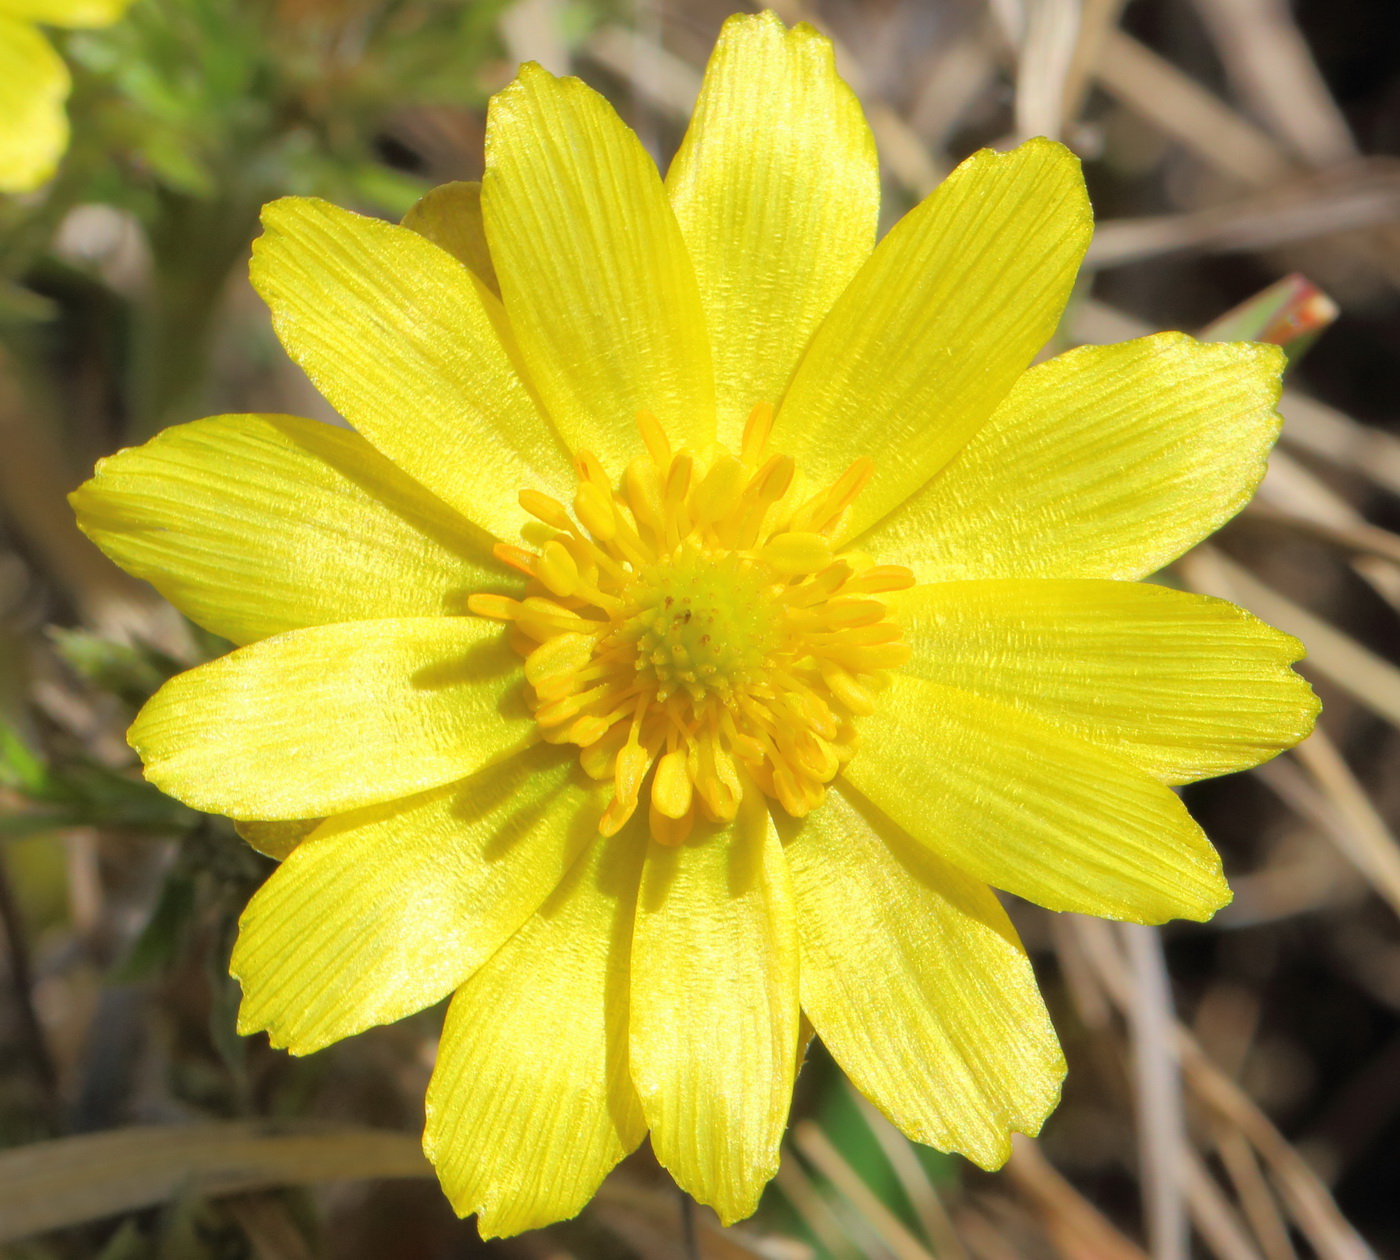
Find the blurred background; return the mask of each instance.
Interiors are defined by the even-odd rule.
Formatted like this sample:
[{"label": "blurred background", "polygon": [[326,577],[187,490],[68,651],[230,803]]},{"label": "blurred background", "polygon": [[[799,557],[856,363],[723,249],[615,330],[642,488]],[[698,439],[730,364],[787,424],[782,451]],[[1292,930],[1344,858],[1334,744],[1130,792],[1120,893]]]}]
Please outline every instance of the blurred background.
[{"label": "blurred background", "polygon": [[137,0],[113,27],[53,35],[74,72],[73,143],[57,178],[37,193],[0,198],[0,1148],[0,1254],[26,1260],[302,1260],[309,1257],[741,1257],[897,1260],[1286,1260],[1400,1257],[1400,422],[1400,3],[1376,0],[781,0],[780,16],[812,21],[837,40],[841,68],[863,99],[882,154],[887,227],[973,149],[1040,134],[1060,137],[1082,156],[1100,227],[1056,348],[1167,328],[1285,342],[1292,358],[1283,440],[1257,502],[1161,579],[1234,599],[1305,640],[1325,712],[1317,736],[1258,771],[1186,788],[1187,800],[1223,852],[1237,900],[1210,924],[1133,930],[1013,904],[1071,1062],[1065,1101],[996,1176],[907,1143],[851,1092],[817,1045],[802,1072],[784,1166],[753,1222],[723,1232],[701,1211],[689,1244],[679,1201],[645,1149],[624,1163],[579,1221],[490,1245],[452,1215],[416,1151],[440,1008],[298,1061],[233,1033],[237,992],[225,969],[239,909],[272,867],[219,820],[193,814],[142,784],[122,735],[139,703],[168,675],[223,650],[83,541],[63,500],[100,456],[207,413],[264,410],[334,418],[278,345],[245,273],[260,204],[283,193],[309,193],[395,220],[432,184],[479,177],[485,103],[525,58],[584,77],[613,101],[664,167],[680,139],[708,51],[733,0]]}]

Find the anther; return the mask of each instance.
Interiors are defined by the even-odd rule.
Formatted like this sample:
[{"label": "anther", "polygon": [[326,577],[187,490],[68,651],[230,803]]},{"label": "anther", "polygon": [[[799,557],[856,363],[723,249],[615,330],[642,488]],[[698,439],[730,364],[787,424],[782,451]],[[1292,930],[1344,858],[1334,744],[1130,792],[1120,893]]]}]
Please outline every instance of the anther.
[{"label": "anther", "polygon": [[755,465],[762,459],[772,428],[774,417],[774,409],[772,404],[761,401],[752,408],[744,427],[741,443],[741,457],[746,464]]},{"label": "anther", "polygon": [[681,819],[691,810],[693,787],[688,770],[685,750],[677,749],[662,756],[658,761],[652,786],[651,800],[656,809],[665,816],[674,819]]},{"label": "anther", "polygon": [[912,571],[904,566],[888,565],[877,565],[866,569],[851,579],[847,585],[852,592],[875,594],[892,592],[912,588],[915,584],[915,577]]},{"label": "anther", "polygon": [[729,515],[737,505],[743,491],[746,475],[743,465],[731,456],[725,455],[716,460],[692,496],[692,506],[697,526],[706,526]]},{"label": "anther", "polygon": [[563,505],[551,497],[535,490],[525,489],[520,492],[518,498],[520,505],[526,512],[554,528],[568,532],[573,526]]},{"label": "anther", "polygon": [[671,449],[669,441],[662,426],[656,416],[648,410],[640,410],[637,414],[637,425],[641,438],[657,468],[664,471],[669,465],[671,457]]},{"label": "anther", "polygon": [[551,592],[560,597],[569,597],[577,591],[580,579],[578,568],[571,553],[557,540],[552,540],[544,546],[535,567],[538,577]]},{"label": "anther", "polygon": [[525,660],[524,670],[526,678],[533,686],[555,677],[572,674],[585,668],[591,660],[596,643],[592,637],[577,633],[563,633],[546,640],[533,650]]},{"label": "anther", "polygon": [[808,532],[790,532],[775,536],[761,550],[762,559],[776,572],[785,576],[792,576],[813,573],[831,563],[832,553],[830,540],[820,534]]},{"label": "anther", "polygon": [[489,594],[471,594],[467,602],[469,611],[476,615],[496,620],[509,621],[516,619],[522,607],[519,601],[505,596]]},{"label": "anther", "polygon": [[521,507],[551,529],[536,550],[499,543],[495,557],[536,581],[524,599],[485,594],[470,597],[471,611],[508,623],[507,640],[522,657],[540,737],[552,744],[576,743],[583,769],[593,778],[612,781],[613,796],[598,825],[604,835],[615,835],[639,809],[644,784],[649,832],[658,843],[679,844],[700,816],[714,822],[734,818],[745,791],[761,790],[799,817],[822,803],[828,783],[857,748],[853,719],[872,711],[888,670],[908,658],[898,624],[878,595],[912,585],[911,572],[849,551],[834,559],[832,529],[871,475],[871,462],[859,459],[833,484],[796,506],[789,502],[796,467],[790,456],[767,453],[774,409],[759,403],[744,428],[740,459],[718,451],[698,477],[689,451],[674,452],[661,423],[649,412],[637,417],[644,453],[623,470],[620,492],[593,454],[575,455],[579,480],[571,516],[563,504],[536,490],[521,492]]},{"label": "anther", "polygon": [[580,521],[593,537],[600,542],[610,541],[616,534],[618,524],[612,500],[609,494],[594,482],[588,481],[580,484],[575,496],[574,505]]}]

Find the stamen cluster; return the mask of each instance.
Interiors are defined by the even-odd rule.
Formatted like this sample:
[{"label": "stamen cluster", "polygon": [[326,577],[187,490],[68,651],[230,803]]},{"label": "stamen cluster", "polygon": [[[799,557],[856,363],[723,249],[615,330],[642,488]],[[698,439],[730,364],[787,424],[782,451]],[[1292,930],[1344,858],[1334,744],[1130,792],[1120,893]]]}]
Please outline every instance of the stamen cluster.
[{"label": "stamen cluster", "polygon": [[601,818],[600,831],[612,835],[633,815],[649,773],[649,818],[652,835],[664,843],[682,843],[699,813],[714,822],[733,819],[748,781],[802,817],[823,801],[827,785],[857,750],[854,717],[872,712],[889,670],[903,664],[910,654],[879,595],[913,585],[909,569],[875,565],[857,552],[834,556],[831,536],[874,469],[869,459],[858,460],[833,485],[804,498],[795,488],[793,458],[765,453],[774,412],[760,403],[746,424],[739,458],[717,446],[700,455],[673,451],[656,417],[641,412],[638,423],[647,453],[632,461],[616,489],[593,454],[579,453],[573,515],[549,495],[523,490],[520,505],[546,527],[537,551],[499,543],[495,554],[533,579],[523,601],[496,595],[472,595],[472,612],[512,623],[512,641],[523,656],[536,720],[546,741],[578,744],[586,773],[614,783],[614,797]]}]

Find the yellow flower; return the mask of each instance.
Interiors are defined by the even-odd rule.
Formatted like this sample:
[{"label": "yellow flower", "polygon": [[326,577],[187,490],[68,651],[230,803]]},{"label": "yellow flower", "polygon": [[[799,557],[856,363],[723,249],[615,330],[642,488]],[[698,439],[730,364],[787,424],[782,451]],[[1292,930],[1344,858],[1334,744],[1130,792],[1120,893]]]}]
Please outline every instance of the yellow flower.
[{"label": "yellow flower", "polygon": [[69,129],[64,107],[71,85],[68,67],[39,30],[38,24],[75,28],[107,26],[118,19],[131,0],[0,0],[0,192],[13,193],[33,190],[50,178],[68,144]]},{"label": "yellow flower", "polygon": [[1057,1100],[1064,1064],[1023,950],[989,884],[1049,907],[1142,922],[1207,918],[1230,898],[1217,856],[1170,786],[1256,764],[1306,735],[1317,704],[1290,666],[1302,647],[1227,603],[1139,582],[1231,517],[1253,493],[1278,430],[1279,351],[1166,334],[1029,364],[1055,328],[1091,232],[1084,185],[1071,153],[1045,140],[971,158],[878,244],[875,146],[824,38],[766,15],[731,18],[713,55],[691,128],[664,184],[634,136],[584,84],[529,66],[490,106],[485,183],[440,188],[397,227],[301,198],[268,206],[252,272],[286,347],[356,432],[284,416],[225,416],[180,427],[106,461],[74,500],[88,535],[206,627],[246,646],[167,683],[130,732],[152,782],[193,806],[231,816],[283,863],[247,908],[231,967],[245,988],[239,1027],[302,1054],[453,994],[427,1100],[426,1146],[454,1206],[497,1235],[571,1216],[644,1136],[682,1187],[732,1221],[749,1213],[775,1167],[808,1021],[859,1089],[911,1137],[997,1167],[1015,1130],[1035,1132]]}]

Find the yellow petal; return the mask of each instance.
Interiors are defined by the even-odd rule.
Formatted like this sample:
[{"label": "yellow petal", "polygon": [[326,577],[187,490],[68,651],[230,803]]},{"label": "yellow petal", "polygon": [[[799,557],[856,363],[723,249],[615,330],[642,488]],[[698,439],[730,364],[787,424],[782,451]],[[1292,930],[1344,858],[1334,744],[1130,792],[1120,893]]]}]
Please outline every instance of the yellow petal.
[{"label": "yellow petal", "polygon": [[486,535],[413,481],[353,432],[293,416],[222,416],[170,428],[145,444],[99,462],[95,476],[70,497],[82,530],[125,570],[148,581],[199,625],[241,645],[291,629],[336,622],[463,612],[469,592],[505,588]]},{"label": "yellow petal", "polygon": [[788,873],[779,842],[761,795],[750,787],[733,825],[697,828],[697,837],[674,848],[651,842],[646,860],[633,947],[631,1030],[632,1071],[658,1160],[693,1198],[714,1208],[725,1224],[750,1215],[776,1168],[793,1086],[799,1029],[798,949]]},{"label": "yellow petal", "polygon": [[312,198],[284,198],[263,208],[264,233],[255,243],[251,279],[272,312],[274,326],[287,351],[340,413],[385,456],[472,521],[501,537],[515,538],[524,518],[516,499],[520,488],[535,487],[556,495],[567,492],[574,482],[568,456],[512,366],[483,302],[484,287],[449,255],[412,230],[356,215]]},{"label": "yellow petal", "polygon": [[492,98],[487,129],[483,204],[487,234],[507,310],[532,382],[571,449],[589,448],[616,473],[643,449],[635,427],[638,410],[654,412],[676,446],[702,446],[714,437],[714,395],[708,341],[693,267],[651,158],[605,100],[576,78],[557,79],[531,63],[509,87]]},{"label": "yellow petal", "polygon": [[35,189],[51,177],[68,143],[69,131],[64,105],[71,83],[68,68],[37,28],[0,10],[0,193],[19,193]]},{"label": "yellow petal", "polygon": [[905,564],[924,582],[996,577],[1139,578],[1154,572],[1209,535],[1243,507],[1259,483],[1281,422],[1275,411],[1284,359],[1279,348],[1255,343],[1200,343],[1179,333],[1165,333],[1120,344],[1075,349],[1026,372],[996,414],[942,473],[862,537],[859,545],[883,562]]},{"label": "yellow petal", "polygon": [[456,1211],[463,1216],[475,1211],[482,1237],[510,1235],[574,1216],[590,1199],[609,1170],[639,1144],[647,1131],[627,1066],[628,963],[644,840],[635,828],[611,839],[598,838],[549,900],[456,994],[449,1009],[428,1094],[424,1146]]},{"label": "yellow petal", "polygon": [[756,402],[779,403],[813,331],[873,249],[879,209],[879,183],[875,145],[856,97],[837,74],[830,42],[804,22],[787,32],[773,13],[730,16],[714,48],[688,132],[668,171],[667,189],[696,270],[713,346],[720,440],[737,450],[744,421]]},{"label": "yellow petal", "polygon": [[1320,706],[1309,685],[1288,666],[1305,655],[1303,645],[1228,602],[1137,582],[1012,580],[937,583],[897,594],[888,601],[914,654],[904,672],[944,685],[969,690],[1063,727],[1094,744],[1108,747],[1164,783],[1182,783],[1254,766],[1307,737]]},{"label": "yellow petal", "polygon": [[1216,853],[1175,794],[1114,752],[1090,745],[1061,727],[973,694],[900,674],[880,697],[876,714],[861,720],[861,747],[844,772],[849,782],[910,835],[970,875],[1043,906],[1135,922],[1158,923],[1177,917],[1204,921],[1231,899]]},{"label": "yellow petal", "polygon": [[109,25],[122,16],[132,0],[0,0],[0,14],[48,25],[73,28],[91,28]]},{"label": "yellow petal", "polygon": [[431,189],[412,207],[402,221],[403,226],[429,239],[463,263],[499,298],[500,291],[486,239],[481,206],[481,184],[475,181],[455,181]]},{"label": "yellow petal", "polygon": [[1058,1100],[1065,1064],[1025,950],[993,893],[916,843],[848,789],[830,791],[824,804],[799,824],[784,851],[791,868],[801,944],[801,1001],[823,1042],[853,1083],[913,1140],[963,1154],[984,1168],[998,1168],[1010,1154],[1011,1132],[1035,1134]]},{"label": "yellow petal", "polygon": [[1005,154],[981,151],[961,164],[937,189],[888,233],[818,329],[774,423],[773,447],[789,453],[817,484],[834,481],[855,459],[869,456],[877,462],[872,480],[854,504],[846,536],[858,533],[909,496],[950,460],[982,426],[1054,330],[1091,234],[1091,217],[1078,161],[1063,145],[1036,138]]},{"label": "yellow petal", "polygon": [[324,819],[306,819],[282,821],[244,820],[234,822],[234,829],[252,848],[266,856],[281,862],[320,826]]},{"label": "yellow petal", "polygon": [[295,631],[256,643],[173,678],[141,710],[127,737],[145,763],[145,776],[163,791],[199,809],[245,819],[274,820],[323,817],[420,792],[460,778],[518,748],[531,737],[533,725],[518,695],[523,677],[519,658],[506,646],[497,626],[471,618],[443,617],[344,623]]},{"label": "yellow petal", "polygon": [[244,991],[238,1022],[241,1034],[267,1030],[273,1044],[304,1055],[372,1026],[388,1023],[429,1006],[457,987],[491,956],[551,893],[593,835],[603,805],[574,762],[551,746],[539,746],[441,789],[328,819],[289,855],[244,909],[230,967]]}]

